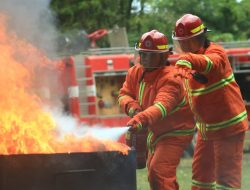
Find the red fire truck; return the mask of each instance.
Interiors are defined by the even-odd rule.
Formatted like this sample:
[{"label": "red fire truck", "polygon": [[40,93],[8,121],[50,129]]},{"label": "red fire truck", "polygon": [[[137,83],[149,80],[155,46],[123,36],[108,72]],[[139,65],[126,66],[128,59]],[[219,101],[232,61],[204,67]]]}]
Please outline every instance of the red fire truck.
[{"label": "red fire truck", "polygon": [[[82,54],[65,58],[63,62],[65,66],[63,73],[65,93],[68,98],[66,102],[68,110],[71,114],[77,116],[81,121],[91,125],[99,124],[100,125],[109,127],[122,126],[126,125],[128,118],[120,109],[117,102],[117,97],[119,90],[124,82],[127,71],[133,63],[133,48],[105,48],[103,49],[90,49],[89,51]],[[223,44],[225,48],[234,71],[235,77],[241,89],[248,113],[250,119],[250,45],[248,41],[246,47],[239,48],[227,47],[231,44]],[[170,62],[175,62],[178,56],[176,53],[170,57]]]}]

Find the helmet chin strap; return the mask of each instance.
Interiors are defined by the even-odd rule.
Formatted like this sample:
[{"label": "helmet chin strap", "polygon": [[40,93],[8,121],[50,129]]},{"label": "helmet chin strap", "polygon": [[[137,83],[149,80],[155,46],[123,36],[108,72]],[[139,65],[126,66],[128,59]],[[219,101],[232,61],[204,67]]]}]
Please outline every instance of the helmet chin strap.
[{"label": "helmet chin strap", "polygon": [[151,72],[155,70],[161,68],[159,67],[152,68],[154,67],[150,68],[144,68],[144,71],[147,72]]},{"label": "helmet chin strap", "polygon": [[198,46],[195,48],[189,49],[192,51],[188,51],[194,54],[200,54],[204,52],[205,51],[204,44],[202,45],[201,43],[198,48]]},{"label": "helmet chin strap", "polygon": [[203,54],[210,44],[211,43],[207,44],[208,42],[205,40],[203,45],[195,52],[193,53],[198,54]]},{"label": "helmet chin strap", "polygon": [[205,34],[200,34],[204,36],[204,38],[203,42],[201,43],[201,47],[195,52],[193,53],[198,54],[203,54],[208,47],[209,47],[210,43],[210,42],[204,35],[206,34],[204,33]]},{"label": "helmet chin strap", "polygon": [[143,67],[144,69],[144,71],[149,72],[151,72],[158,69],[165,68],[163,67],[168,66],[166,64],[158,67],[145,67],[147,68]]},{"label": "helmet chin strap", "polygon": [[200,54],[201,53],[203,48],[200,48],[196,51],[191,52],[191,53],[196,54]]},{"label": "helmet chin strap", "polygon": [[162,68],[171,64],[166,60],[165,63],[160,65],[156,67],[143,67],[143,65],[141,65],[144,69],[144,71],[150,72],[155,70],[158,69]]}]

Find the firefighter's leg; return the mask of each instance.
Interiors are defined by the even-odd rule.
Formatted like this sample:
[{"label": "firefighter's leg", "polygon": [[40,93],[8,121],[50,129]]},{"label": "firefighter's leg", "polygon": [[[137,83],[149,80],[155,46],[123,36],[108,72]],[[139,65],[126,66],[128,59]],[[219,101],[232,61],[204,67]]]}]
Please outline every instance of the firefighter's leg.
[{"label": "firefighter's leg", "polygon": [[182,137],[172,137],[166,138],[158,142],[155,148],[153,156],[149,157],[148,171],[149,179],[151,190],[178,190],[179,186],[176,179],[176,169],[179,164],[180,160],[181,157],[186,147],[188,146],[192,139],[192,136],[184,136]]},{"label": "firefighter's leg", "polygon": [[196,145],[195,146],[193,159],[192,168],[192,190],[211,190],[215,189],[215,185],[214,162],[214,161],[213,141],[206,141],[202,140],[200,134],[198,134],[197,139]]},{"label": "firefighter's leg", "polygon": [[233,189],[235,190],[240,189],[241,185],[242,162],[243,156],[243,145],[244,137],[245,133],[240,133],[240,134],[226,138],[221,140],[215,141],[214,145],[215,153],[215,170],[217,182],[216,185],[216,190],[229,190]]}]

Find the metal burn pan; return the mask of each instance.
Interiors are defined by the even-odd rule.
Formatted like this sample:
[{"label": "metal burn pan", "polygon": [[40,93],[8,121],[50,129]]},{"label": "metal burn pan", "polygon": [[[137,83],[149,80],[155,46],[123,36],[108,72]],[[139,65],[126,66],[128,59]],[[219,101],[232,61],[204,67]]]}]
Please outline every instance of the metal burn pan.
[{"label": "metal burn pan", "polygon": [[136,155],[135,151],[129,151],[128,155],[124,155],[119,152],[113,151],[107,151],[103,152],[77,153],[35,154],[9,155],[0,155],[0,189],[3,190],[77,190],[136,190]]}]

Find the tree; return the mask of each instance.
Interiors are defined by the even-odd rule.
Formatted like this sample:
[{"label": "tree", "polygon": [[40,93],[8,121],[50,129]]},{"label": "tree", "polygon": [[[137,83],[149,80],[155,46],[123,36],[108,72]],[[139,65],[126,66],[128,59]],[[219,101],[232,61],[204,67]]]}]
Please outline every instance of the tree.
[{"label": "tree", "polygon": [[[207,26],[215,32],[211,35],[215,40],[219,36],[227,36],[222,39],[234,40],[241,40],[248,39],[250,34],[249,32],[249,28],[250,23],[247,18],[249,17],[250,13],[250,0],[244,0],[241,1],[237,0],[223,0],[219,1],[215,0],[188,0],[190,1],[182,0],[170,0],[166,1],[162,0],[151,0],[150,3],[152,10],[150,14],[154,15],[155,22],[159,21],[166,24],[169,27],[173,29],[176,19],[186,13],[189,13],[197,15],[202,19],[206,26]],[[170,35],[170,28],[162,28]],[[165,22],[160,21],[165,17]]]},{"label": "tree", "polygon": [[245,40],[250,38],[250,23],[248,18],[250,17],[250,0],[223,0],[219,1],[215,0],[166,0],[85,0],[51,0],[51,6],[58,18],[58,26],[61,31],[68,31],[73,29],[84,30],[89,33],[101,28],[111,29],[115,25],[127,28],[130,44],[133,45],[143,33],[153,29],[157,29],[167,35],[171,42],[171,33],[174,28],[176,20],[185,13],[189,13],[197,15],[202,19],[206,26],[207,26],[214,31],[210,35],[211,38],[217,40],[221,38],[225,40]]},{"label": "tree", "polygon": [[113,27],[117,22],[120,26],[124,26],[128,27],[128,23],[130,18],[132,5],[132,0],[115,0],[117,1],[109,0],[84,0],[86,1],[78,0],[52,0],[51,5],[52,8],[56,13],[58,20],[59,27],[62,31],[72,29],[83,29],[88,32],[92,32],[98,29],[103,28],[109,28]]}]

